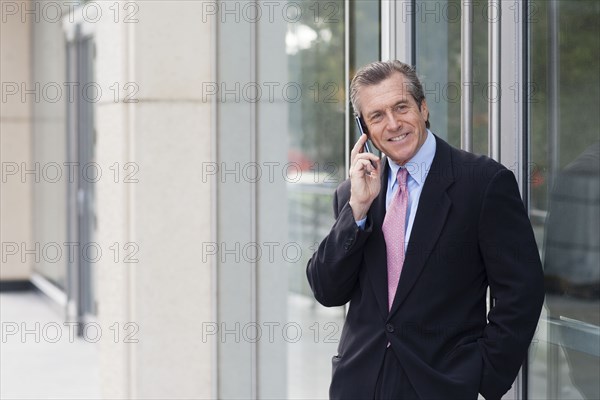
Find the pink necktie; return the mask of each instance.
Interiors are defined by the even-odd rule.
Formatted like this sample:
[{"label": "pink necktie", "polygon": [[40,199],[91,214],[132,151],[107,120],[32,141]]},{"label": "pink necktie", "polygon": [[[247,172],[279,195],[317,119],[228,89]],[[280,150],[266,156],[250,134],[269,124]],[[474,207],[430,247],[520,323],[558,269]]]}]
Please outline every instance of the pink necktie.
[{"label": "pink necktie", "polygon": [[406,168],[399,168],[397,175],[398,189],[389,205],[383,222],[382,229],[386,243],[387,255],[388,281],[388,305],[390,310],[391,308],[398,284],[405,256],[405,248],[404,250],[406,217],[408,202],[408,193],[406,183],[408,174]]}]

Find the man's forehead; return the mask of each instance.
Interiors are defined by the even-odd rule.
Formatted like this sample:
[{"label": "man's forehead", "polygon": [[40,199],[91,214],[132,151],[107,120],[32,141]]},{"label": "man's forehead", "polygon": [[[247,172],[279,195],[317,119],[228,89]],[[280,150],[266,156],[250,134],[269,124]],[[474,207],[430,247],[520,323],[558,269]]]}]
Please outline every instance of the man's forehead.
[{"label": "man's forehead", "polygon": [[371,113],[382,110],[400,103],[410,103],[413,97],[406,91],[395,90],[391,87],[384,93],[372,93],[374,94],[365,96],[363,104],[363,112],[365,115]]},{"label": "man's forehead", "polygon": [[361,97],[363,101],[363,109],[366,110],[371,108],[375,105],[388,105],[390,101],[394,103],[401,101],[409,102],[412,97],[409,85],[407,81],[401,73],[396,73],[388,78],[374,85],[363,86],[360,91],[359,97]]},{"label": "man's forehead", "polygon": [[383,96],[377,96],[366,99],[368,100],[364,105],[365,111],[372,111],[375,109],[379,109],[383,107],[393,106],[394,105],[401,102],[408,102],[408,97],[402,94],[398,93],[390,93],[389,95]]},{"label": "man's forehead", "polygon": [[389,88],[393,87],[397,89],[395,90],[407,91],[409,87],[408,80],[404,76],[404,75],[398,72],[395,72],[387,78],[375,84],[364,86],[363,89],[368,89]]}]

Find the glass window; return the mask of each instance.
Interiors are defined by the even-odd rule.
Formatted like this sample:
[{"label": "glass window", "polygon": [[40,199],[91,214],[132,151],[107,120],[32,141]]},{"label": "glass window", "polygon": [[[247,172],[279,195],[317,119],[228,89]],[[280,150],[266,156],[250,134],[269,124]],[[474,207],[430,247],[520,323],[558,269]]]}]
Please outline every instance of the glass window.
[{"label": "glass window", "polygon": [[[461,109],[461,0],[439,1],[420,0],[415,2],[416,46],[416,61],[417,73],[421,79],[430,113],[431,131],[456,147],[460,147]],[[489,18],[487,1],[475,1],[473,5],[472,38],[473,80],[472,84],[473,96],[473,152],[480,154],[487,154],[488,101],[488,24]]]},{"label": "glass window", "polygon": [[[67,128],[66,110],[69,105],[65,99],[66,87],[62,83],[69,80],[65,77],[67,49],[61,24],[48,22],[42,18],[39,23],[31,24],[32,40],[32,80],[42,87],[60,87],[59,91],[53,91],[47,96],[43,96],[39,101],[31,102],[33,143],[32,148],[34,161],[41,170],[56,164],[62,166],[68,161],[66,132]],[[67,230],[67,181],[62,173],[62,179],[50,180],[43,179],[33,185],[34,199],[33,209],[34,215],[34,240],[43,247],[50,248],[56,246],[45,257],[41,257],[33,266],[34,271],[50,281],[63,291],[68,292],[68,283],[67,262],[58,252],[65,254],[66,248],[62,243],[69,242]],[[69,52],[69,56],[75,53]]]},{"label": "glass window", "polygon": [[529,397],[534,398],[579,399],[600,399],[600,327],[600,150],[598,130],[600,123],[598,108],[600,101],[599,83],[600,69],[598,62],[600,6],[597,1],[533,1],[530,5],[530,120],[531,132],[530,163],[531,218],[544,264],[546,299],[544,310],[530,351],[529,366]]},{"label": "glass window", "polygon": [[[331,356],[335,356],[344,321],[344,307],[327,309],[316,302],[308,285],[305,268],[309,258],[334,224],[332,204],[334,189],[346,178],[345,151],[344,147],[346,122],[345,107],[348,100],[345,90],[345,55],[349,54],[350,78],[360,66],[379,59],[379,1],[354,1],[349,3],[350,27],[345,27],[345,2],[341,0],[329,1],[302,1],[302,18],[298,21],[289,21],[286,39],[286,49],[290,81],[299,83],[303,94],[299,102],[288,102],[288,130],[289,140],[288,161],[300,165],[305,172],[303,180],[287,184],[289,240],[301,244],[303,260],[289,265],[288,322],[297,322],[308,331],[298,343],[288,343],[288,398],[327,398],[331,375]],[[345,29],[350,29],[350,49],[345,49]],[[351,135],[350,144],[354,143],[355,135]]]},{"label": "glass window", "polygon": [[416,2],[415,22],[416,26],[416,61],[417,71],[422,82],[430,114],[431,130],[455,146],[460,147],[460,122],[461,52],[461,5],[459,1],[450,1],[446,3],[441,1],[434,2],[421,0]]},{"label": "glass window", "polygon": [[345,49],[344,2],[340,0],[330,1],[302,1],[298,20],[289,20],[287,24],[286,47],[288,75],[291,82],[297,83],[302,90],[302,95],[297,102],[287,102],[288,121],[287,126],[289,143],[288,162],[297,166],[303,172],[300,180],[289,179],[287,185],[289,241],[300,245],[303,259],[289,264],[288,323],[298,323],[305,333],[297,343],[289,342],[287,346],[288,356],[288,398],[327,398],[331,373],[331,357],[336,354],[344,317],[344,307],[328,309],[317,303],[312,294],[306,278],[306,265],[319,243],[328,233],[333,223],[332,196],[335,189],[345,176],[344,155],[345,103],[344,80],[344,59]]},{"label": "glass window", "polygon": [[380,2],[367,0],[350,2],[350,27],[349,25],[350,35],[350,78],[353,77],[357,69],[369,63],[380,59]]},{"label": "glass window", "polygon": [[[381,7],[379,1],[353,1],[349,3],[350,9],[350,17],[349,36],[350,40],[349,63],[350,68],[349,73],[350,81],[359,68],[374,61],[380,60],[381,46],[380,36],[381,34],[380,19]],[[358,128],[354,119],[354,111],[350,105],[350,109],[348,122],[350,129],[349,151],[351,150],[359,136]],[[377,152],[376,148],[371,149]]]},{"label": "glass window", "polygon": [[341,0],[275,3],[219,2],[221,13],[218,27],[218,79],[222,94],[218,99],[218,159],[222,169],[262,173],[262,178],[219,181],[218,240],[232,249],[238,244],[262,252],[262,257],[220,258],[218,266],[218,312],[220,324],[230,330],[238,326],[262,332],[260,339],[251,340],[233,335],[218,343],[218,396],[224,398],[327,398],[331,374],[331,357],[336,354],[344,318],[344,307],[326,308],[317,303],[309,287],[306,275],[307,262],[334,224],[332,201],[335,188],[345,177],[345,142],[346,114],[345,71],[346,60],[345,1]]}]

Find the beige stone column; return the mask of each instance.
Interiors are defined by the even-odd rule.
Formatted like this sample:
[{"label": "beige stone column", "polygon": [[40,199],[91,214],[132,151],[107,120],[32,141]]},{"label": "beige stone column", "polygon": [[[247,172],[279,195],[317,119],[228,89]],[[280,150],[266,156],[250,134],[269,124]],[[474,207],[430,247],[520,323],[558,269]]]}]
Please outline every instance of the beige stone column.
[{"label": "beige stone column", "polygon": [[33,170],[32,159],[31,126],[31,102],[36,94],[25,95],[23,91],[33,89],[31,83],[31,18],[22,21],[19,7],[29,6],[29,1],[12,4],[15,8],[15,15],[4,9],[2,13],[4,19],[0,25],[0,76],[2,98],[0,104],[0,164],[2,171],[0,183],[0,238],[2,254],[0,261],[0,281],[29,280],[35,254],[27,255],[26,250],[35,249],[32,236],[32,184],[37,177],[33,174],[23,174],[23,170]]},{"label": "beige stone column", "polygon": [[212,320],[211,265],[201,257],[201,243],[211,241],[211,182],[203,180],[200,165],[211,160],[211,104],[202,102],[202,82],[211,80],[211,28],[208,21],[203,21],[201,1],[140,1],[123,3],[117,23],[111,1],[103,6],[103,18],[96,27],[96,76],[101,87],[119,86],[122,93],[118,102],[107,98],[97,105],[97,160],[102,165],[118,165],[120,178],[115,180],[102,180],[97,189],[98,226],[96,236],[103,248],[117,248],[97,266],[98,319],[102,327],[114,326],[121,331],[116,344],[112,329],[103,336],[100,351],[103,395],[107,398],[166,398],[191,399],[210,398],[213,381],[211,345],[202,341],[202,324]]}]

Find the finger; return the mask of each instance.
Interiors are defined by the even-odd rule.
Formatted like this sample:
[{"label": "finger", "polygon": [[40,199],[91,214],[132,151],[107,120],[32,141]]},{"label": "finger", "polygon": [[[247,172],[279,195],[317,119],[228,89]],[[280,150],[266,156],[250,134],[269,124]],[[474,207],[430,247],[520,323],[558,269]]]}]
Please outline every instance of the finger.
[{"label": "finger", "polygon": [[351,150],[351,163],[353,162],[357,154],[360,154],[367,140],[367,136],[366,134],[362,134]]},{"label": "finger", "polygon": [[379,170],[379,157],[371,153],[364,152],[366,153],[361,153],[357,154],[355,158],[355,162],[358,160],[366,160],[369,162],[369,166],[370,166],[367,171],[369,174],[374,170]]},{"label": "finger", "polygon": [[376,177],[379,171],[378,164],[374,161],[365,159],[364,161],[367,163],[365,166],[366,175],[369,175],[370,178]]},{"label": "finger", "polygon": [[357,176],[364,176],[364,175],[369,173],[373,168],[370,161],[366,159],[357,159],[353,168],[352,167],[352,172],[354,173],[358,173],[359,175]]},{"label": "finger", "polygon": [[375,163],[381,159],[376,155],[372,153],[364,152],[360,153],[358,153],[355,158],[356,160],[359,159],[367,159],[374,162]]},{"label": "finger", "polygon": [[381,158],[377,158],[377,161],[376,159],[375,164],[377,171],[380,171],[381,169]]}]

